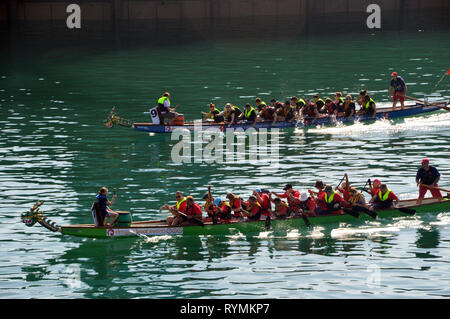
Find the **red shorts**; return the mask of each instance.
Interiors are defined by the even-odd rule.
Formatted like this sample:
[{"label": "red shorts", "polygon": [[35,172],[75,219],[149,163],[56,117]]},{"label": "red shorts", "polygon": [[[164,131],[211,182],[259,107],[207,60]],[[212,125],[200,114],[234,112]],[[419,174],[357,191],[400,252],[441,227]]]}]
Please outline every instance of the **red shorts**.
[{"label": "red shorts", "polygon": [[398,99],[400,102],[404,102],[405,100],[405,92],[401,92],[395,91],[393,97],[393,102],[396,103]]},{"label": "red shorts", "polygon": [[[428,190],[431,192],[432,196],[433,197],[438,198],[442,198],[442,195],[439,190],[435,189],[428,188],[423,186],[419,186],[419,198],[424,198],[424,197]],[[438,187],[437,183],[435,186]]]}]

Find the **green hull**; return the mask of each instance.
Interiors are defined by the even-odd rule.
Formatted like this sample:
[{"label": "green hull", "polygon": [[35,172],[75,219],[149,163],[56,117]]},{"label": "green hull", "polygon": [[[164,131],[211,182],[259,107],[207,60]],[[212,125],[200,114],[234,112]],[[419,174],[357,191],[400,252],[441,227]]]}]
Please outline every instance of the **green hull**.
[{"label": "green hull", "polygon": [[[167,227],[163,221],[144,221],[132,223],[131,227],[121,227],[113,228],[93,227],[93,225],[74,225],[61,227],[61,232],[66,235],[70,235],[82,237],[101,238],[124,237],[134,237],[142,235],[149,236],[176,235],[228,235],[238,233],[247,234],[265,231],[265,220],[253,222],[238,222],[219,224],[214,225],[206,222],[204,226]],[[346,214],[344,215],[336,215],[313,217],[308,218],[312,226],[339,223],[350,223],[367,220],[374,220],[366,214],[362,214],[357,218]],[[446,199],[440,202],[431,199],[425,200],[422,206],[406,205],[402,206],[416,210],[416,214],[431,213],[436,213],[450,211],[450,200]],[[284,231],[306,227],[303,218],[280,219],[272,219],[270,227],[270,231]],[[400,217],[409,215],[394,209],[390,209],[377,212],[377,219],[388,217]],[[402,203],[408,202],[413,203],[413,199]]]}]

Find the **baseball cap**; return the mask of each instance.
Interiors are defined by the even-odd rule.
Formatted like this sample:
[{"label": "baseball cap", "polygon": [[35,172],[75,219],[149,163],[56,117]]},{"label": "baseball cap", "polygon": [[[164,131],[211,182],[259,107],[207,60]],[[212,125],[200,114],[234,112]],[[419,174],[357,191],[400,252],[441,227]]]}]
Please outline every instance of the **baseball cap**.
[{"label": "baseball cap", "polygon": [[286,184],[284,188],[282,189],[285,190],[293,188],[292,187],[292,185],[290,184]]},{"label": "baseball cap", "polygon": [[391,76],[397,76],[397,72],[392,72]]},{"label": "baseball cap", "polygon": [[429,160],[426,158],[424,158],[421,162],[422,164],[427,163],[429,163]]},{"label": "baseball cap", "polygon": [[219,205],[222,201],[220,198],[216,198],[214,202],[215,205]]}]

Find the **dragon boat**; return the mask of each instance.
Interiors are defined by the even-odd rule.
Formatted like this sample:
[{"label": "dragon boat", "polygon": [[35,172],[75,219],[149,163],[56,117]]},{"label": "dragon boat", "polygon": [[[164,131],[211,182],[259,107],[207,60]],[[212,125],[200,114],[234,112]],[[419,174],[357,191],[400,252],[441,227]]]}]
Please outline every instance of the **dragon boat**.
[{"label": "dragon boat", "polygon": [[[144,236],[181,235],[229,235],[238,232],[245,234],[258,233],[269,229],[273,232],[297,229],[304,227],[313,227],[317,225],[348,223],[355,223],[359,221],[371,220],[375,217],[364,213],[358,214],[339,214],[310,217],[306,219],[299,216],[282,219],[271,218],[269,224],[267,220],[250,221],[234,220],[215,224],[210,218],[204,218],[200,225],[192,225],[168,227],[165,220],[143,221],[132,221],[131,214],[127,213],[121,214],[116,225],[112,227],[98,227],[93,224],[58,225],[46,217],[39,207],[44,203],[38,201],[30,210],[22,214],[22,221],[30,227],[37,223],[53,232],[58,232],[64,235],[71,235],[80,237],[99,238],[131,237]],[[391,217],[411,216],[418,214],[435,214],[443,212],[450,212],[450,193],[441,201],[435,198],[425,198],[421,205],[416,205],[416,199],[401,200],[396,208],[376,211],[376,220]]]},{"label": "dragon boat", "polygon": [[307,128],[321,126],[336,125],[340,123],[350,124],[356,122],[366,122],[384,119],[395,119],[429,113],[442,109],[450,111],[450,107],[446,101],[428,103],[418,102],[414,104],[406,104],[403,110],[398,107],[394,110],[390,107],[377,108],[376,113],[374,117],[365,115],[349,117],[322,116],[316,119],[307,117],[296,121],[286,122],[288,121],[280,121],[272,124],[272,121],[258,122],[254,125],[242,123],[232,124],[218,123],[202,121],[190,122],[183,122],[183,124],[173,125],[165,125],[155,124],[148,122],[134,122],[117,115],[114,107],[107,118],[104,122],[105,126],[109,127],[118,126],[130,127],[136,130],[151,133],[169,133],[180,129],[192,131],[197,129],[206,130],[215,130],[224,131],[227,129],[237,129],[246,130],[253,127],[255,129],[271,129],[276,128],[280,129],[287,128]]}]

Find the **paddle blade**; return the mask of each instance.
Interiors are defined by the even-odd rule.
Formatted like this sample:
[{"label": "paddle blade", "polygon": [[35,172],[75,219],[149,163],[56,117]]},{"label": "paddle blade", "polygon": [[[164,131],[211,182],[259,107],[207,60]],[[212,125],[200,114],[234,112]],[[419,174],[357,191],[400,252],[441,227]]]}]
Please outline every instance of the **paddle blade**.
[{"label": "paddle blade", "polygon": [[353,210],[354,209],[347,208],[343,208],[343,210],[345,213],[350,215],[356,218],[359,218],[359,213]]},{"label": "paddle blade", "polygon": [[270,215],[268,215],[265,221],[265,229],[268,230],[270,229],[271,224],[271,220]]},{"label": "paddle blade", "polygon": [[301,215],[303,220],[304,220],[306,226],[309,227],[311,226],[311,224],[308,218],[303,214]]},{"label": "paddle blade", "polygon": [[406,208],[398,208],[398,210],[402,212],[410,215],[414,215],[416,212],[415,210]]}]

